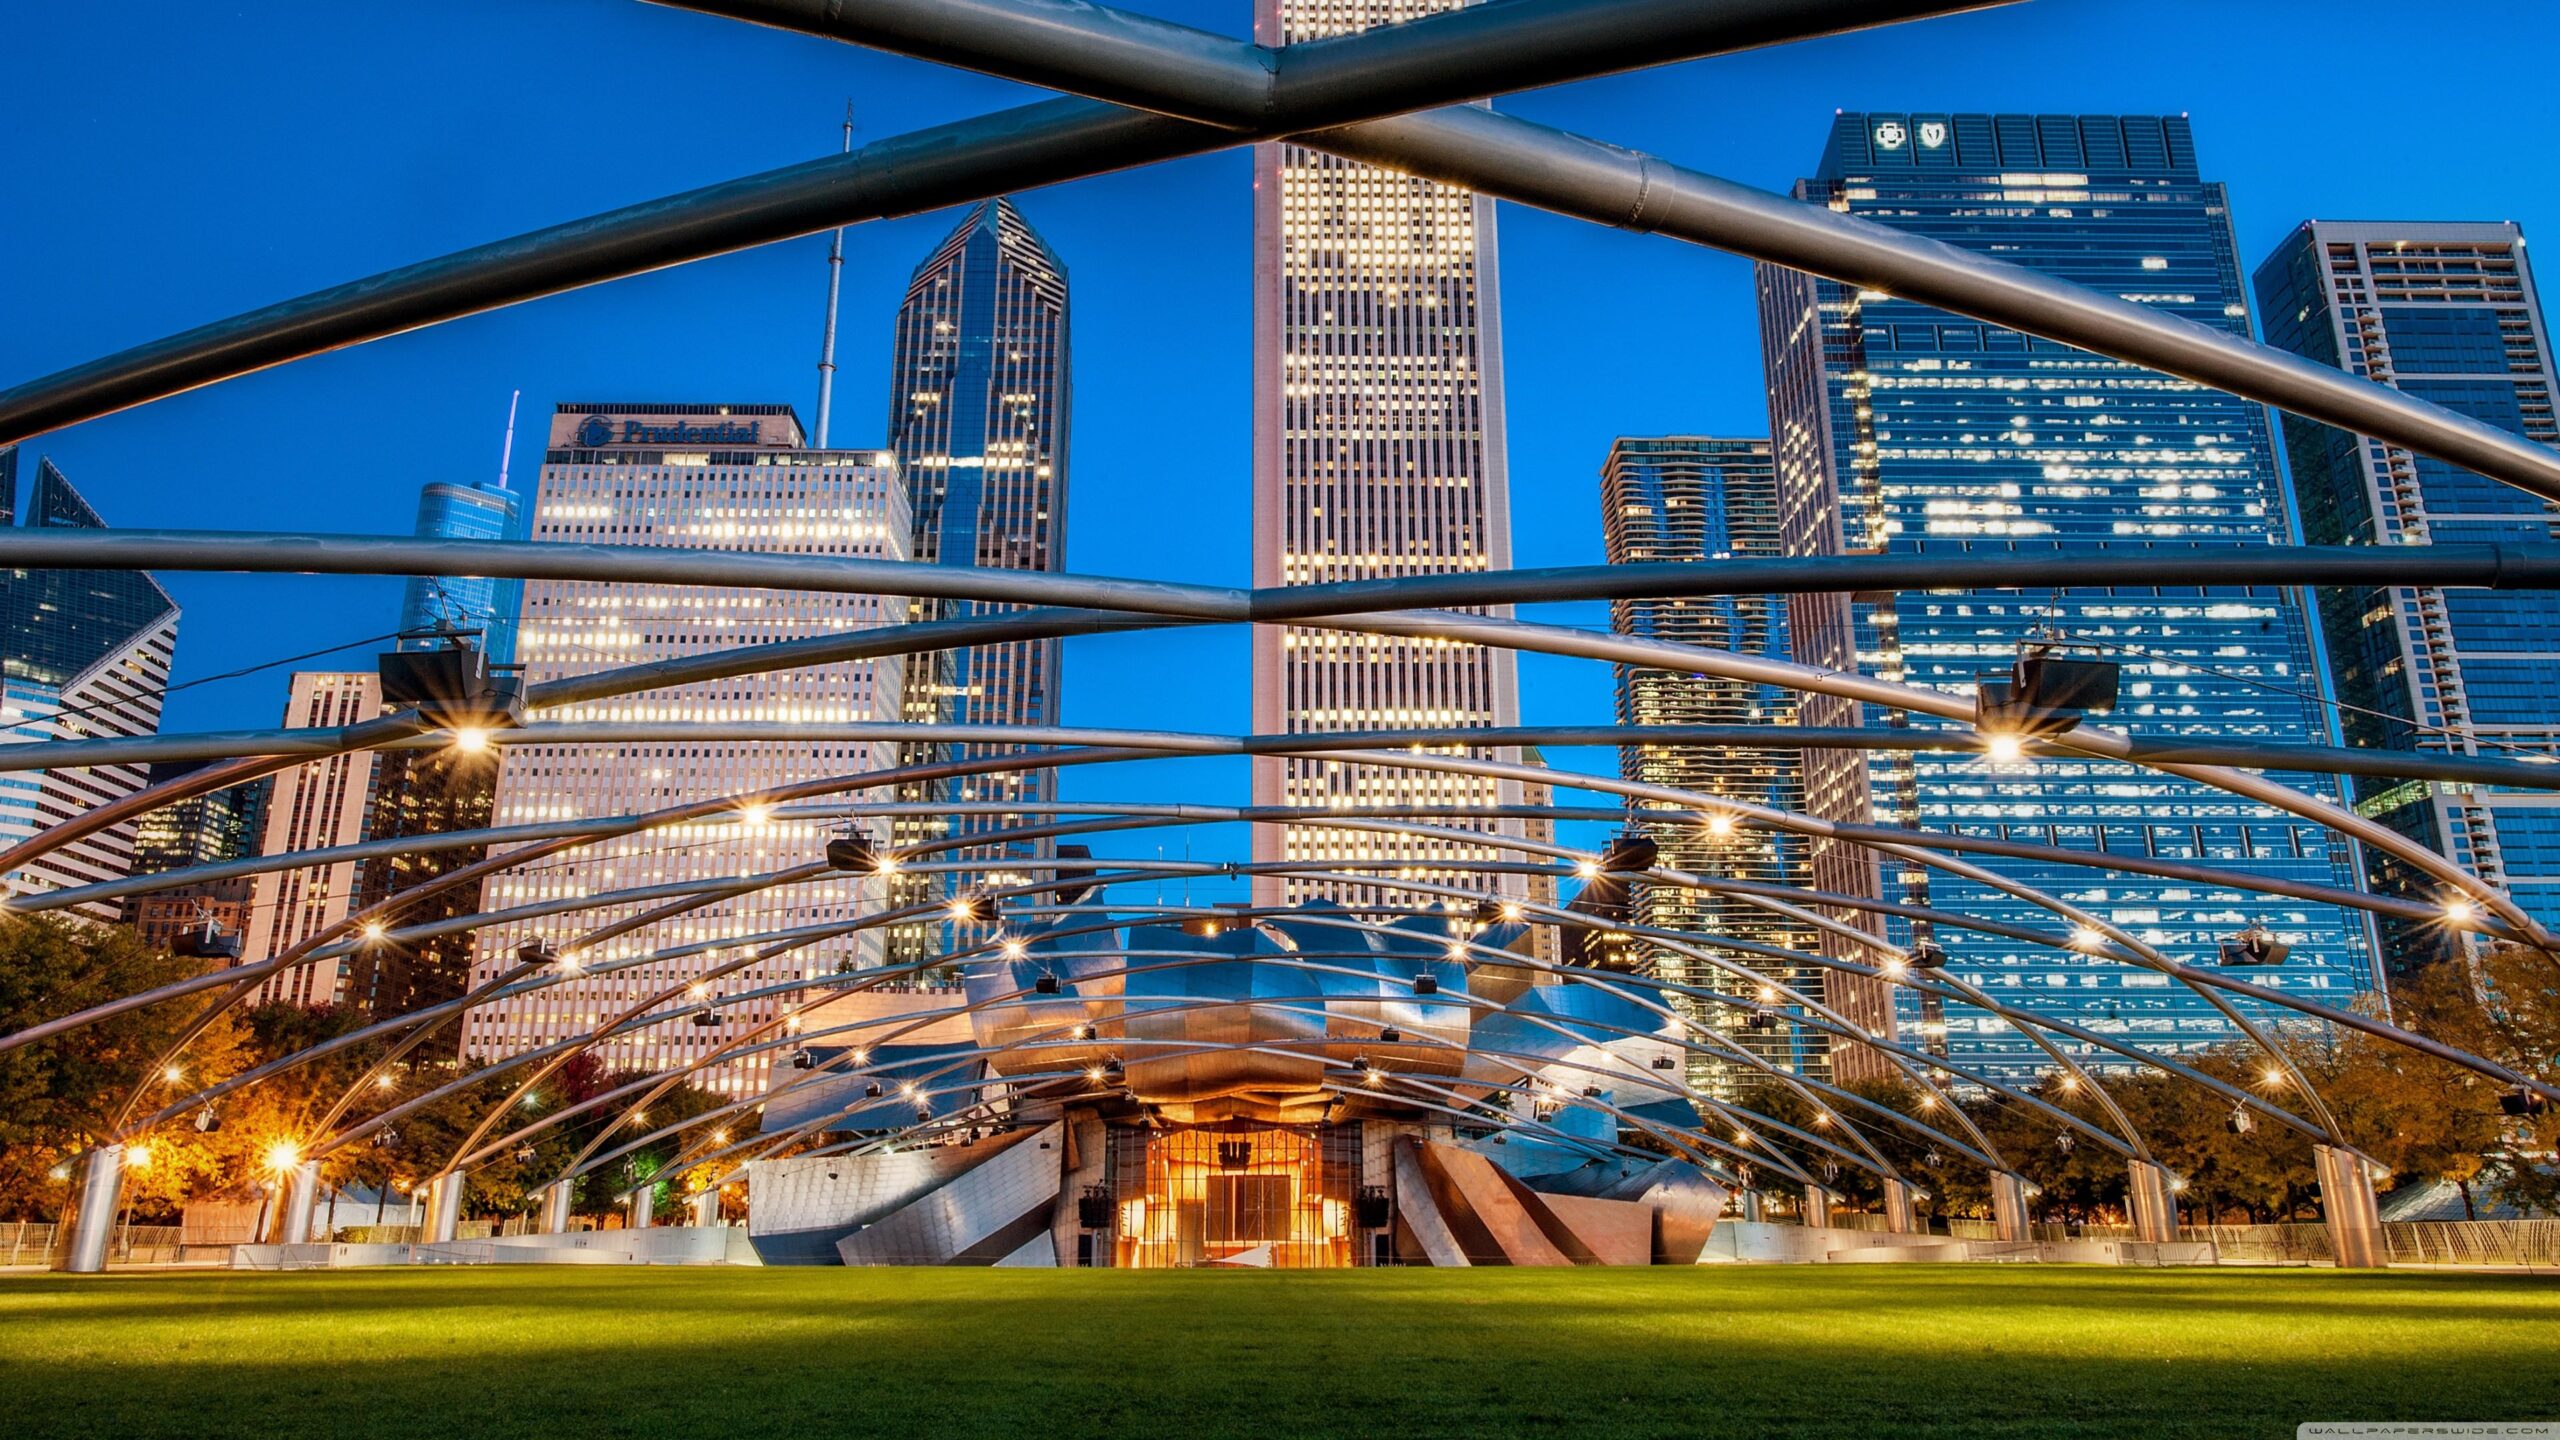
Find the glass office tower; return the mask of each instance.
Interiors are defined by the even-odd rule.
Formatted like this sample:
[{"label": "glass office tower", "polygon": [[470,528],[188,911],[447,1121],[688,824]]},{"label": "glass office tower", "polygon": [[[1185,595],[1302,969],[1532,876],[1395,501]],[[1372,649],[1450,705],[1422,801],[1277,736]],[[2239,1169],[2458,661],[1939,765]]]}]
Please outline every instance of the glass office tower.
[{"label": "glass office tower", "polygon": [[[481,577],[414,577],[406,582],[400,620],[403,632],[424,632],[446,628],[484,633],[482,647],[491,664],[513,664],[522,581]],[[422,487],[413,534],[422,539],[503,540],[517,537],[519,503],[515,491],[496,485],[435,483]],[[402,648],[431,648],[436,642],[429,638],[402,641]]]},{"label": "glass office tower", "polygon": [[[1603,466],[1602,506],[1607,558],[1611,564],[1712,562],[1782,555],[1775,473],[1767,440],[1674,436],[1616,439]],[[1616,666],[1616,715],[1625,726],[1765,726],[1776,744],[1796,725],[1796,692],[1680,670]],[[1630,782],[1712,794],[1792,813],[1804,809],[1800,750],[1669,744],[1621,746],[1620,774]],[[1771,595],[1612,601],[1613,632],[1782,660],[1788,656],[1785,602]],[[1658,865],[1695,875],[1800,888],[1811,885],[1806,840],[1796,834],[1738,827],[1722,832],[1687,821],[1644,827],[1659,847]],[[1634,918],[1642,925],[1804,951],[1819,949],[1811,928],[1733,896],[1682,887],[1638,885],[1633,896]],[[1720,1031],[1728,1042],[1783,1070],[1828,1073],[1821,1033],[1761,1019],[1752,1008],[1673,997],[1685,1018]],[[1741,976],[1659,949],[1646,957],[1650,971],[1681,984],[1716,988],[1756,1007],[1761,986]],[[1693,1086],[1733,1099],[1758,1083],[1761,1073],[1740,1062],[1693,1052],[1688,1059]],[[1726,956],[1819,996],[1822,970],[1737,952]]]},{"label": "glass office tower", "polygon": [[[1764,265],[1758,277],[1784,526],[1790,553],[1983,553],[2058,545],[2137,549],[2287,543],[2292,527],[2265,408],[2191,383],[1857,287]],[[2058,276],[2200,324],[2246,336],[2249,316],[2223,187],[2201,177],[2185,117],[1844,114],[1836,117],[1818,176],[1798,183],[1797,198]],[[1965,696],[2039,635],[2123,664],[2122,705],[2105,720],[2146,737],[2304,744],[2331,738],[2306,610],[2285,588],[2170,587],[1810,597],[1793,607],[1796,658]],[[2203,864],[2344,888],[2357,880],[2353,847],[2315,825],[2203,785],[2125,765],[2058,757],[1998,763],[1975,751],[1888,755],[1808,776],[1815,812],[1982,838]],[[2286,965],[2246,972],[2257,981],[2342,1005],[2373,983],[2370,939],[2359,914],[2217,886],[2016,858],[1970,857],[2000,873],[2102,915],[2176,960],[2212,964],[2221,940],[2260,922],[2292,944]],[[1960,975],[2101,1032],[2155,1049],[2191,1049],[2231,1039],[2231,1024],[2169,976],[1941,924],[1933,927]],[[1830,848],[1819,880],[2056,934],[2064,922],[1989,885]],[[1940,1015],[1896,989],[1896,1022],[1904,1037],[2019,1078],[2048,1062],[2004,1022],[1963,1008]],[[1940,719],[1809,700],[1804,722],[1945,727]],[[2334,779],[2285,773],[2279,780],[2337,803]],[[1894,939],[1916,938],[1912,922],[1894,921]]]},{"label": "glass office tower", "polygon": [[[911,552],[917,562],[1056,572],[1064,567],[1071,373],[1067,274],[1063,263],[1007,198],[974,206],[912,274],[895,324],[889,440],[912,496]],[[1061,641],[1051,638],[933,652],[910,659],[902,714],[914,723],[1038,726],[1058,723]],[[1042,768],[971,776],[905,787],[899,797],[907,802],[1041,803],[1054,796],[1054,771]],[[982,814],[899,819],[893,837],[903,844],[1007,827],[1007,816]],[[945,931],[940,924],[910,924],[891,932],[888,954],[894,964],[925,960]],[[891,890],[896,904],[915,904],[954,887],[953,875],[923,873],[900,877]],[[963,601],[918,600],[914,619],[956,619],[1020,608]],[[926,745],[907,747],[908,764],[1003,753],[1019,747]]]},{"label": "glass office tower", "polygon": [[[2263,325],[2270,343],[2445,406],[2542,444],[2560,445],[2553,409],[2553,356],[2520,230],[2513,223],[2310,223],[2298,227],[2256,272]],[[2560,755],[2560,602],[2548,593],[2370,587],[2317,591],[2346,738],[2353,745],[2511,758]],[[2560,515],[2549,501],[2427,457],[2289,416],[2284,429],[2306,540],[2328,544],[2547,542],[2560,534]],[[2492,880],[2545,925],[2560,924],[2560,795],[2359,777],[2351,781],[2358,810]],[[2382,957],[2394,976],[2460,952],[2455,935],[2441,927],[2384,919]],[[2390,857],[2366,852],[2367,879],[2380,892],[2432,900],[2437,887]]]},{"label": "glass office tower", "polygon": [[[272,788],[271,780],[263,779],[220,790],[189,796],[156,809],[138,818],[131,870],[136,876],[243,859],[258,852],[265,805]],[[146,769],[146,784],[159,785],[195,772],[214,762],[195,760],[153,762]]]}]

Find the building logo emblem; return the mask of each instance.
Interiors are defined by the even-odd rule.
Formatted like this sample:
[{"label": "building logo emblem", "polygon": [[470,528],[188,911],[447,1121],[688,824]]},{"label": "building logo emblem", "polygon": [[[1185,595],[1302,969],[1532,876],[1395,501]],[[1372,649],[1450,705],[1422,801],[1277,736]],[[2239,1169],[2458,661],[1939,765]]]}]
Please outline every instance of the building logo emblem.
[{"label": "building logo emblem", "polygon": [[1947,139],[1947,126],[1941,122],[1921,122],[1917,128],[1919,142],[1924,148],[1935,149],[1942,147]]},{"label": "building logo emblem", "polygon": [[613,443],[614,431],[611,422],[601,415],[589,415],[581,423],[575,433],[575,442],[581,448],[601,448]]},{"label": "building logo emblem", "polygon": [[1907,141],[1907,130],[1901,122],[1888,120],[1878,124],[1874,131],[1875,142],[1880,149],[1888,151],[1899,150]]}]

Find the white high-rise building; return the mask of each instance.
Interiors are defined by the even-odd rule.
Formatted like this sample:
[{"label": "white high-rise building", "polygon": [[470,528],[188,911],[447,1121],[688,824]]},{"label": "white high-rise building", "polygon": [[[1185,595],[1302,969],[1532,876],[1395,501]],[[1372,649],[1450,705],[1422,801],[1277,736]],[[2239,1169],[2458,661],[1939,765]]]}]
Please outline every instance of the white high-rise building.
[{"label": "white high-rise building", "polygon": [[[1470,192],[1339,159],[1291,143],[1256,149],[1255,584],[1267,587],[1509,568],[1511,561],[1492,201]],[[1263,627],[1254,633],[1254,720],[1257,731],[1339,732],[1429,726],[1504,726],[1518,722],[1516,667],[1508,650],[1293,627]],[[1523,803],[1523,787],[1514,782],[1315,760],[1255,761],[1254,802],[1312,807]],[[1257,39],[1267,45],[1298,43],[1393,24],[1458,7],[1462,0],[1259,0]],[[1304,860],[1367,854],[1409,859],[1426,875],[1433,860],[1497,858],[1494,851],[1436,840],[1305,827],[1258,827],[1254,858]],[[1373,887],[1258,880],[1262,904],[1321,892],[1351,902],[1413,903]]]},{"label": "white high-rise building", "polygon": [[[908,558],[908,493],[887,451],[809,451],[788,405],[561,405],[533,500],[530,534],[535,541],[722,549],[854,559]],[[631,582],[528,582],[518,648],[528,687],[609,668],[902,622],[910,602],[900,597],[661,585],[636,576]],[[748,953],[745,944],[614,970],[471,1011],[462,1037],[465,1058],[499,1058],[585,1031],[671,990],[662,1010],[712,1010],[717,1025],[677,1018],[599,1047],[608,1068],[657,1070],[690,1064],[788,1007],[785,997],[739,1000],[745,992],[879,961],[878,933],[798,948],[691,992],[691,979]],[[788,744],[690,740],[605,747],[508,746],[493,809],[496,826],[610,817],[892,767],[897,747],[887,742]],[[483,894],[488,913],[617,890],[684,885],[776,871],[818,858],[829,835],[826,826],[737,816],[678,825],[593,844],[492,877]],[[726,679],[544,710],[543,722],[849,723],[897,719],[905,668],[892,657]],[[617,937],[579,957],[595,967],[664,950],[852,919],[863,886],[852,879],[823,879],[722,900]],[[517,946],[537,936],[558,947],[673,897],[484,929],[472,971],[475,985],[515,965]],[[694,1081],[734,1095],[761,1089],[765,1058],[708,1066]]]},{"label": "white high-rise building", "polygon": [[[366,809],[377,758],[371,751],[334,754],[279,773],[272,783],[257,853],[271,856],[354,844],[363,838]],[[274,958],[348,917],[358,887],[356,861],[260,873],[253,882],[239,963],[258,963]],[[379,679],[373,672],[294,672],[282,724],[291,728],[341,728],[373,720],[382,714]],[[342,1000],[348,962],[341,957],[292,968],[264,980],[254,998],[256,1003],[332,1004]]]}]

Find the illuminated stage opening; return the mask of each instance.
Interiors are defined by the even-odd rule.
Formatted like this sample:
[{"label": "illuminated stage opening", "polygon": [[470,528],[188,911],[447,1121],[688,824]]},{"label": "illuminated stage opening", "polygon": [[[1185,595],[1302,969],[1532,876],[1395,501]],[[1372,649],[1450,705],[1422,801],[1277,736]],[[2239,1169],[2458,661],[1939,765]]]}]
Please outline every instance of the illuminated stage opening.
[{"label": "illuminated stage opening", "polygon": [[1358,1126],[1327,1126],[1312,1132],[1281,1129],[1192,1129],[1164,1132],[1131,1129],[1114,1132],[1109,1184],[1116,1201],[1111,1264],[1138,1269],[1230,1264],[1299,1268],[1343,1267],[1353,1265],[1353,1197],[1360,1166]]}]

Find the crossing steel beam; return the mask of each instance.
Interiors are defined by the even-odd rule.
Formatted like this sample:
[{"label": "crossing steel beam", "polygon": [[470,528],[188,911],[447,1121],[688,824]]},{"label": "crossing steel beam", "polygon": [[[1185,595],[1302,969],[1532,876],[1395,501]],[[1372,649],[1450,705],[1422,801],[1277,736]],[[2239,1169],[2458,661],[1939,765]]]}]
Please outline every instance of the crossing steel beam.
[{"label": "crossing steel beam", "polygon": [[[1292,90],[1236,41],[1223,42],[1251,73],[1205,71],[1194,57],[1167,51],[1160,22],[1093,12],[1130,39],[1140,35],[1169,87],[1193,100],[1202,79],[1261,111],[1258,124],[1238,129],[1081,98],[1047,100],[878,142],[852,151],[629,206],[374,275],[196,328],[0,392],[0,445],[274,365],[568,290],[876,219],[904,216],[1430,104],[1489,95],[1426,53],[1433,35],[1449,35],[1469,65],[1546,84],[1981,6],[1982,0],[1717,0],[1518,0],[1312,44],[1290,62],[1313,82]],[[1082,66],[1103,52],[1052,30],[1036,38]],[[1410,100],[1374,82],[1400,74],[1419,98]],[[1217,78],[1244,79],[1249,93]]]}]

